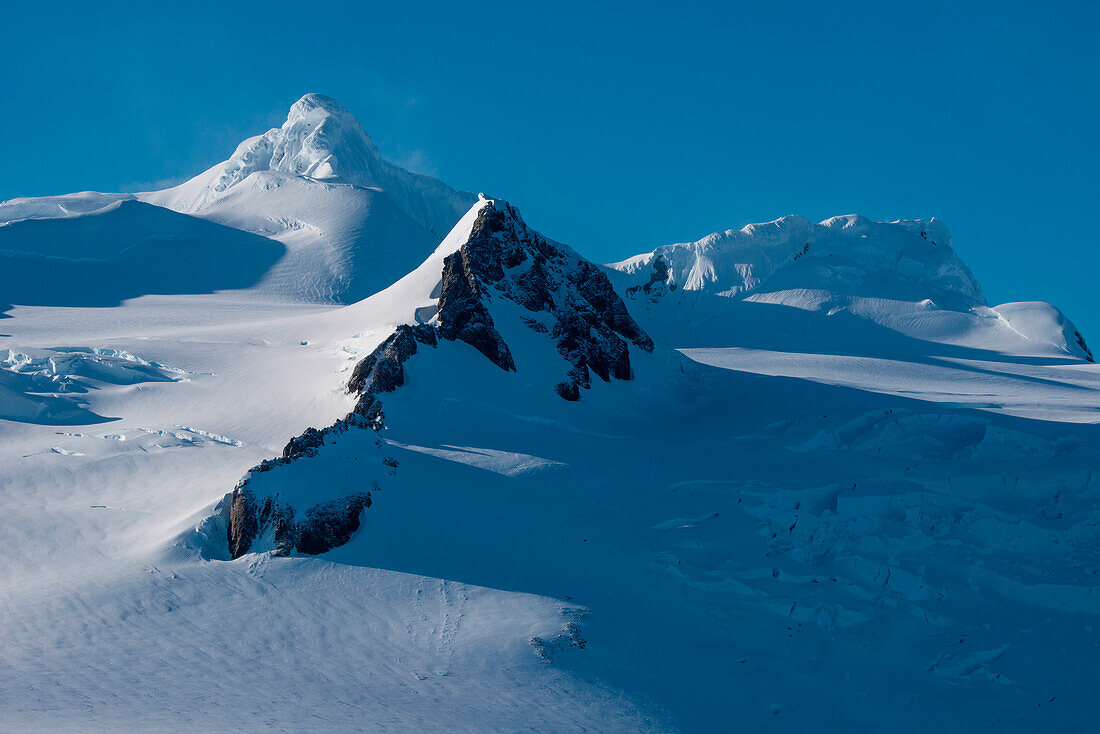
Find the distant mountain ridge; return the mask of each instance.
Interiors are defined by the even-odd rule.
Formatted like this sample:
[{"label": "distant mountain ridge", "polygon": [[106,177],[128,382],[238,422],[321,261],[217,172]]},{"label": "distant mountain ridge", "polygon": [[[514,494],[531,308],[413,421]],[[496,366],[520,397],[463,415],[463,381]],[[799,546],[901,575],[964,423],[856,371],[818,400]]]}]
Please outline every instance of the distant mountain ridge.
[{"label": "distant mountain ridge", "polygon": [[[875,222],[856,215],[833,217],[817,224],[797,215],[772,221],[714,233],[695,242],[670,244],[611,265],[619,287],[656,331],[672,331],[696,346],[714,346],[738,339],[759,340],[772,347],[858,349],[866,342],[866,329],[876,327],[913,339],[905,348],[919,350],[939,343],[1092,361],[1092,355],[1079,330],[1056,308],[1046,303],[1014,303],[990,308],[976,278],[951,246],[951,235],[939,219]],[[854,323],[852,328],[840,327],[837,320]],[[798,340],[781,341],[784,331]],[[769,331],[752,337],[751,331]],[[844,336],[855,338],[845,345]]]},{"label": "distant mountain ridge", "polygon": [[[14,199],[0,204],[0,227],[0,244],[18,304],[20,288],[44,292],[35,303],[51,302],[39,259],[66,253],[63,265],[70,283],[103,281],[103,266],[92,266],[52,240],[61,229],[41,220],[68,219],[68,239],[104,238],[103,221],[117,222],[120,242],[134,226],[132,209],[106,217],[98,215],[130,198],[174,210],[182,216],[159,218],[161,232],[141,223],[146,241],[181,242],[192,229],[185,217],[197,217],[275,241],[286,250],[279,259],[242,279],[236,250],[223,248],[205,257],[205,276],[175,283],[150,278],[146,293],[199,292],[236,288],[265,299],[350,304],[382,290],[416,268],[478,199],[473,193],[458,191],[431,177],[412,173],[386,161],[356,118],[335,99],[311,92],[292,104],[282,125],[242,142],[228,159],[172,189],[132,194],[83,193],[60,196]],[[949,229],[938,219],[874,222],[855,214],[813,223],[799,215],[714,233],[697,241],[667,245],[609,266],[614,284],[658,333],[666,328],[691,337],[695,346],[709,346],[699,324],[715,318],[746,334],[769,327],[753,315],[768,304],[780,320],[791,323],[840,315],[924,341],[1092,360],[1085,338],[1066,316],[1049,304],[1016,303],[990,308],[975,277],[952,247]],[[123,290],[78,294],[77,302],[104,302],[143,294],[141,287],[133,283]],[[169,271],[170,256],[158,261],[156,248],[144,247],[142,267],[149,272]],[[814,334],[832,334],[834,320]],[[763,304],[755,309],[734,302]]]}]

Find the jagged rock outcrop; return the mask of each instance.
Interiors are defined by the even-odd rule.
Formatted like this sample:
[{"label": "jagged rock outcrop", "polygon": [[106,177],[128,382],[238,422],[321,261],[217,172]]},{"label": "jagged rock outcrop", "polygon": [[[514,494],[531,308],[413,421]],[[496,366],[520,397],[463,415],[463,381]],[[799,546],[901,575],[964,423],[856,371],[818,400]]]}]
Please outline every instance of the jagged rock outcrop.
[{"label": "jagged rock outcrop", "polygon": [[513,301],[532,315],[521,320],[532,330],[550,335],[558,352],[568,364],[564,379],[553,388],[565,400],[578,401],[581,389],[591,388],[591,372],[603,380],[632,378],[629,343],[647,352],[653,349],[652,341],[631,317],[604,271],[563,245],[551,241],[526,226],[515,207],[496,199],[483,204],[465,243],[444,258],[435,317],[430,324],[403,325],[356,367],[348,385],[349,392],[361,395],[355,412],[375,424],[381,420],[380,393],[389,392],[404,383],[404,362],[417,352],[417,344],[437,345],[437,338],[468,343],[506,372],[518,369],[507,343],[497,329],[489,308],[495,297]]},{"label": "jagged rock outcrop", "polygon": [[294,551],[313,555],[322,553],[346,543],[360,527],[362,512],[372,505],[370,492],[363,492],[313,506],[305,510],[303,518],[297,518],[295,509],[290,504],[280,504],[277,497],[268,497],[259,502],[244,480],[234,489],[229,503],[227,537],[230,556],[235,559],[247,553],[258,538],[266,533],[271,532],[275,555],[287,555]]},{"label": "jagged rock outcrop", "polygon": [[565,380],[553,388],[566,400],[579,400],[581,388],[590,388],[590,371],[603,379],[631,379],[628,342],[648,352],[654,344],[628,313],[625,305],[602,270],[563,245],[551,241],[527,227],[514,207],[504,201],[490,200],[483,206],[466,242],[445,261],[443,286],[437,316],[443,338],[465,340],[506,370],[517,369],[505,343],[495,329],[487,305],[495,295],[513,301],[540,318],[525,318],[526,325],[539,332],[548,330],[561,356],[570,364]]},{"label": "jagged rock outcrop", "polygon": [[658,297],[671,291],[675,291],[677,287],[674,282],[669,283],[669,276],[670,272],[668,262],[661,254],[656,254],[652,259],[649,280],[643,284],[632,286],[626,289],[626,294],[635,298],[643,294],[647,296]]},{"label": "jagged rock outcrop", "polygon": [[232,493],[228,508],[227,539],[230,555],[234,559],[238,558],[249,550],[253,542],[258,535],[261,522],[266,520],[270,513],[270,506],[264,507],[267,511],[262,518],[253,495],[239,484]]},{"label": "jagged rock outcrop", "polygon": [[[288,464],[317,457],[329,439],[354,428],[380,430],[385,426],[381,397],[406,383],[405,364],[425,346],[436,348],[441,340],[466,342],[504,371],[520,370],[490,311],[494,301],[512,301],[526,314],[518,322],[549,340],[566,363],[564,378],[552,387],[564,400],[579,401],[582,389],[590,389],[592,372],[602,380],[631,380],[630,345],[651,352],[654,344],[633,319],[603,271],[563,245],[548,240],[525,225],[515,209],[503,201],[483,201],[466,241],[443,258],[436,313],[428,323],[400,325],[354,368],[346,389],[358,397],[354,411],[325,429],[309,428],[287,443],[280,457],[264,460],[247,474],[221,505],[230,557],[237,558],[258,546],[280,553],[321,553],[347,542],[359,527],[361,513],[372,505],[371,492],[360,492],[314,504],[303,511],[274,494],[259,497],[254,488],[255,477]],[[391,457],[381,456],[382,474],[394,475],[398,463]],[[384,442],[377,436],[373,447],[382,452]]]},{"label": "jagged rock outcrop", "polygon": [[1087,344],[1083,336],[1079,331],[1074,331],[1074,337],[1077,343],[1085,355],[1087,361],[1091,363],[1095,361],[1094,356]]},{"label": "jagged rock outcrop", "polygon": [[510,351],[496,328],[484,301],[488,298],[476,275],[476,265],[471,259],[471,252],[464,247],[445,258],[437,313],[440,334],[444,339],[462,341],[474,347],[505,371],[514,371],[516,367]]},{"label": "jagged rock outcrop", "polygon": [[[230,556],[235,559],[250,551],[258,538],[271,531],[274,553],[285,555],[294,551],[309,554],[322,553],[347,542],[360,525],[360,514],[373,503],[369,491],[310,506],[299,519],[293,506],[280,502],[278,496],[258,499],[252,489],[253,477],[299,460],[315,457],[330,436],[338,435],[352,428],[379,428],[383,417],[378,394],[392,391],[404,383],[403,363],[416,352],[418,344],[437,346],[436,328],[425,325],[401,325],[356,366],[349,381],[349,391],[359,395],[355,410],[325,429],[309,428],[286,444],[280,457],[265,460],[250,470],[223,504],[222,511],[226,518],[226,537]],[[392,470],[397,464],[389,457],[384,457],[381,462]],[[381,438],[375,441],[376,448],[381,448]]]},{"label": "jagged rock outcrop", "polygon": [[303,520],[296,523],[291,531],[296,540],[296,549],[300,552],[308,554],[318,554],[347,543],[360,526],[360,518],[363,511],[371,506],[372,500],[370,492],[363,492],[331,502],[317,505],[308,509]]},{"label": "jagged rock outcrop", "polygon": [[282,454],[282,458],[287,459],[292,459],[302,455],[311,455],[315,453],[318,448],[324,444],[324,434],[316,428],[310,427],[299,436],[291,439],[284,448]]},{"label": "jagged rock outcrop", "polygon": [[416,352],[418,343],[435,347],[437,343],[436,331],[432,327],[423,324],[415,326],[403,325],[398,326],[392,335],[385,340],[364,359],[357,364],[348,383],[348,391],[353,394],[391,392],[404,383],[403,363]]},{"label": "jagged rock outcrop", "polygon": [[[278,495],[258,498],[252,488],[254,477],[300,460],[317,456],[327,439],[353,428],[376,428],[375,420],[354,411],[323,430],[311,427],[287,443],[279,457],[264,460],[250,469],[216,511],[224,517],[229,556],[235,559],[249,552],[257,540],[270,530],[275,554],[286,555],[293,551],[311,554],[322,553],[346,542],[359,527],[361,512],[372,505],[370,492],[355,493],[333,501],[319,503],[306,509],[302,519],[296,519],[296,509],[288,503],[280,503]],[[375,448],[381,448],[382,442],[379,437],[375,442]],[[387,456],[381,462],[386,465]]]}]

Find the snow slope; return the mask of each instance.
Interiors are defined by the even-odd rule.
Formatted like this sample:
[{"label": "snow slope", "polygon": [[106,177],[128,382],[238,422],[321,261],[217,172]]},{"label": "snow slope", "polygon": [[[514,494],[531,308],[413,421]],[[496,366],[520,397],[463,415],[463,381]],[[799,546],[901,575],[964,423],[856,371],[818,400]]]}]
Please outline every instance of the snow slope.
[{"label": "snow slope", "polygon": [[385,191],[332,182],[320,182],[281,172],[260,170],[235,186],[196,213],[205,219],[273,239],[287,246],[287,255],[267,271],[252,292],[259,298],[303,300],[309,302],[354,302],[385,288],[410,270],[438,244],[439,238],[402,211]]},{"label": "snow slope", "polygon": [[[11,730],[642,731],[1082,731],[1096,721],[1100,454],[1100,373],[1075,327],[1051,305],[1028,303],[989,307],[940,223],[786,219],[659,250],[605,270],[525,226],[516,208],[496,199],[455,204],[433,184],[374,165],[376,150],[336,103],[311,95],[295,106],[285,126],[245,143],[229,161],[169,193],[51,197],[0,204],[0,233],[25,253],[86,265],[134,252],[115,232],[200,232],[178,251],[231,263],[241,247],[285,247],[285,255],[235,286],[236,269],[213,268],[202,285],[164,293],[154,267],[132,290],[111,270],[101,277],[112,296],[92,309],[74,281],[32,306],[1,292],[13,306],[0,326],[0,661],[0,721]],[[457,223],[441,241],[430,232],[448,216]],[[370,293],[346,307],[330,301]]]},{"label": "snow slope", "polygon": [[149,294],[204,293],[214,290],[246,289],[257,299],[351,303],[383,289],[417,266],[477,198],[472,194],[455,191],[433,178],[411,173],[384,160],[356,119],[334,99],[309,93],[291,107],[285,124],[241,143],[231,157],[181,185],[162,191],[127,194],[83,193],[0,202],[0,284],[6,303],[33,305],[112,305],[123,299]]},{"label": "snow slope", "polygon": [[256,173],[267,171],[284,173],[310,180],[335,182],[387,191],[399,209],[438,236],[445,234],[470,206],[474,197],[467,193],[457,192],[431,177],[410,173],[384,160],[357,120],[337,100],[311,92],[293,104],[283,125],[241,143],[230,158],[191,180],[173,188],[144,195],[147,199],[182,211],[195,212],[202,210]]},{"label": "snow slope", "polygon": [[30,305],[74,306],[112,306],[126,299],[149,293],[169,294],[200,293],[253,287],[285,255],[286,247],[274,240],[126,198],[86,212],[75,211],[56,218],[25,218],[0,226],[0,289],[6,302]]},{"label": "snow slope", "polygon": [[788,351],[855,350],[882,344],[911,353],[944,351],[944,347],[961,347],[1017,355],[1078,359],[1091,359],[1083,338],[1068,319],[1048,303],[1022,303],[989,308],[976,280],[952,248],[949,230],[937,219],[881,223],[854,216],[834,217],[816,225],[797,215],[714,234],[693,243],[669,245],[609,266],[621,274],[615,280],[653,331],[672,334],[680,346],[705,347],[746,346],[783,348]]},{"label": "snow slope", "polygon": [[46,345],[85,343],[161,365],[174,379],[143,383],[86,377],[85,409],[114,421],[68,425],[0,421],[0,532],[10,545],[0,562],[0,663],[5,671],[0,700],[5,725],[22,731],[76,731],[232,728],[236,730],[506,730],[561,717],[593,729],[616,720],[623,729],[646,728],[647,715],[604,684],[569,677],[536,654],[531,639],[554,640],[577,615],[575,603],[332,562],[249,557],[238,563],[208,562],[173,548],[177,536],[204,515],[241,473],[307,426],[349,409],[342,387],[357,354],[378,341],[359,312],[194,296],[140,298],[112,309],[16,307],[3,342],[22,345],[16,353],[45,354]]},{"label": "snow slope", "polygon": [[[930,386],[956,391],[955,380],[913,360],[847,370],[848,380],[782,378],[801,355],[766,363],[730,350],[726,362],[659,342],[653,352],[630,348],[630,379],[596,381],[573,402],[552,389],[570,363],[551,326],[533,327],[532,311],[514,288],[529,272],[521,262],[497,280],[481,279],[494,330],[508,347],[515,369],[502,369],[492,350],[444,337],[401,354],[397,381],[358,403],[385,425],[380,432],[346,418],[303,451],[286,447],[287,461],[249,474],[248,491],[274,500],[283,517],[312,519],[311,510],[368,489],[372,499],[351,539],[322,556],[344,565],[386,568],[577,601],[589,611],[577,625],[586,649],[554,658],[554,664],[584,679],[600,680],[666,712],[648,725],[717,731],[736,721],[748,729],[901,731],[995,727],[1009,731],[1078,728],[1097,713],[1090,691],[1099,682],[1087,661],[1098,652],[1091,621],[1100,613],[1095,588],[1099,374],[1094,366],[1076,360],[1073,379],[1023,378],[1012,361],[983,363],[980,373],[1031,420],[943,400]],[[487,250],[471,247],[487,208],[514,211],[496,202],[479,203],[423,266],[389,290],[348,309],[365,323],[381,312],[412,328],[443,328],[446,308],[439,305],[449,256],[471,261]],[[180,537],[183,550],[223,559],[230,504],[223,500],[211,517]],[[277,527],[264,526],[250,550],[297,555],[280,542]],[[518,225],[496,229],[524,243],[529,231]],[[377,349],[364,364],[376,364],[388,353]]]},{"label": "snow slope", "polygon": [[458,192],[431,177],[410,173],[384,160],[357,120],[338,102],[321,94],[307,94],[291,107],[284,125],[242,142],[230,158],[181,185],[162,191],[137,194],[142,200],[279,240],[288,246],[289,253],[262,284],[263,295],[314,301],[355,302],[384,288],[418,265],[477,199],[473,194]]}]

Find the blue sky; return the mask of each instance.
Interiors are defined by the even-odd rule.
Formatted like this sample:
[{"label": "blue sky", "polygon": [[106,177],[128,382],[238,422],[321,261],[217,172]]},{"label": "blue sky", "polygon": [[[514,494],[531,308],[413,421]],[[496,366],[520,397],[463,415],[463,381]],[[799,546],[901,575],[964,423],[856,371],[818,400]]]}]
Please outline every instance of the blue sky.
[{"label": "blue sky", "polygon": [[956,248],[982,282],[990,301],[1049,300],[1061,306],[1095,343],[1100,343],[1098,235],[1092,221],[1100,188],[1100,152],[1096,132],[1100,109],[1100,8],[1089,2],[901,3],[548,3],[535,7],[488,3],[118,3],[57,3],[0,9],[4,154],[0,158],[0,199],[83,190],[127,190],[188,177],[227,157],[239,140],[281,123],[291,102],[310,90],[334,96],[354,112],[388,157],[459,187],[508,198],[537,229],[605,262],[714,231],[797,212],[814,219],[854,212],[878,219],[939,216],[950,226]]}]

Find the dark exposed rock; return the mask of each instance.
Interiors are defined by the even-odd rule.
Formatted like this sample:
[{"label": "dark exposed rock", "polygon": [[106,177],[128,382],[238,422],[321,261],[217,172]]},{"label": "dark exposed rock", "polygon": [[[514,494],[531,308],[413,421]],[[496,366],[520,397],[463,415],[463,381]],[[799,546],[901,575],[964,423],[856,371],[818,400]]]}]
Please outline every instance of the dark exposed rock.
[{"label": "dark exposed rock", "polygon": [[[262,536],[277,555],[322,553],[347,542],[360,526],[360,516],[372,503],[370,492],[358,492],[302,510],[280,501],[278,493],[261,499],[255,495],[251,482],[254,476],[300,460],[311,460],[325,445],[327,440],[352,428],[383,429],[384,414],[381,396],[402,386],[406,382],[405,364],[424,345],[437,347],[439,338],[470,344],[506,372],[518,369],[508,346],[496,328],[488,306],[495,297],[510,300],[537,317],[520,316],[526,327],[549,337],[568,366],[566,377],[553,388],[563,399],[576,402],[591,383],[591,372],[605,381],[631,378],[630,345],[652,352],[653,343],[632,318],[604,272],[566,247],[548,240],[525,226],[516,210],[505,202],[489,201],[481,209],[466,243],[444,259],[435,320],[431,324],[401,325],[353,369],[347,391],[359,396],[354,411],[325,429],[309,428],[288,442],[280,457],[264,460],[247,474],[221,506],[231,558],[244,556]],[[390,477],[398,470],[398,462],[390,456],[380,459]],[[381,448],[382,438],[377,436],[376,447]]]},{"label": "dark exposed rock", "polygon": [[[361,395],[355,412],[373,426],[380,427],[383,416],[380,394],[392,391],[404,383],[404,364],[417,350],[417,343],[436,345],[436,337],[468,343],[507,372],[517,369],[509,348],[495,325],[488,306],[495,296],[509,299],[532,313],[545,313],[553,324],[549,331],[558,351],[569,365],[567,384],[554,387],[564,399],[578,400],[580,388],[590,388],[590,371],[603,379],[631,379],[629,342],[646,351],[653,351],[653,342],[631,317],[603,270],[575,254],[570,248],[553,242],[527,227],[514,207],[503,201],[489,201],[481,208],[466,242],[444,260],[436,317],[438,330],[427,324],[401,326],[356,367],[348,384],[349,391]],[[542,334],[548,327],[537,319],[523,317],[524,324]],[[660,258],[664,278],[668,274],[667,264]]]},{"label": "dark exposed rock", "polygon": [[376,347],[369,356],[357,364],[348,383],[348,391],[354,393],[373,393],[390,392],[404,383],[404,373],[402,364],[417,351],[417,342],[435,347],[437,343],[435,330],[429,326],[421,324],[416,326],[401,325],[396,328],[393,334]]},{"label": "dark exposed rock", "polygon": [[551,292],[551,281],[547,270],[545,258],[540,254],[536,254],[530,267],[516,279],[516,301],[530,311],[553,311],[554,304]]},{"label": "dark exposed rock", "polygon": [[580,398],[579,386],[574,380],[566,380],[558,383],[555,387],[555,390],[559,396],[568,401],[578,401]]},{"label": "dark exposed rock", "polygon": [[364,492],[332,502],[315,506],[306,511],[304,520],[297,525],[298,538],[296,547],[299,552],[313,555],[325,552],[348,542],[352,535],[360,528],[360,518],[363,510],[370,507],[372,503],[370,493]]},{"label": "dark exposed rock", "polygon": [[[288,442],[279,458],[264,459],[244,477],[232,493],[228,508],[227,540],[231,557],[237,558],[249,551],[258,537],[271,528],[276,554],[285,555],[296,550],[303,553],[316,554],[345,543],[359,526],[359,514],[372,503],[369,493],[356,494],[309,508],[299,520],[293,506],[278,503],[278,499],[269,497],[260,502],[255,498],[250,486],[250,477],[299,460],[316,456],[328,436],[338,435],[352,428],[380,428],[383,419],[382,406],[377,394],[392,391],[405,382],[403,363],[416,352],[418,344],[437,345],[436,329],[426,325],[402,325],[356,366],[349,383],[349,390],[360,394],[355,410],[325,429],[309,428]],[[386,465],[391,474],[396,468],[391,459]]]},{"label": "dark exposed rock", "polygon": [[[501,365],[493,356],[504,342],[493,327],[485,303],[494,293],[513,301],[530,312],[550,314],[555,321],[550,333],[560,353],[571,366],[568,373],[573,389],[559,385],[554,388],[564,399],[579,400],[579,389],[590,387],[589,369],[603,379],[631,379],[628,342],[646,351],[653,351],[653,342],[635,322],[603,271],[565,246],[551,241],[527,227],[515,208],[503,201],[490,201],[482,208],[466,243],[448,259],[444,276],[444,291],[450,283],[454,296],[439,301],[440,335],[473,343],[466,334],[457,334],[453,325],[473,323],[479,350]],[[547,327],[532,319],[523,319],[530,328],[542,332]]]},{"label": "dark exposed rock", "polygon": [[1084,352],[1086,356],[1086,360],[1089,362],[1094,362],[1094,356],[1085,341],[1083,336],[1079,331],[1075,331],[1074,336],[1078,344]]},{"label": "dark exposed rock", "polygon": [[229,520],[227,528],[227,539],[231,558],[238,558],[249,550],[259,531],[259,512],[251,492],[239,485],[233,490],[229,511]]},{"label": "dark exposed rock", "polygon": [[[327,437],[338,435],[352,428],[377,428],[381,419],[380,402],[377,411],[367,416],[352,413],[324,429],[309,428],[287,444],[281,457],[263,460],[246,474],[220,507],[226,519],[226,537],[230,557],[237,558],[250,551],[256,540],[271,528],[275,555],[286,555],[296,550],[305,553],[320,553],[324,550],[303,550],[302,539],[306,538],[304,547],[314,549],[322,547],[330,539],[346,538],[328,548],[342,544],[359,527],[358,512],[371,505],[370,493],[355,494],[326,504],[320,504],[306,511],[304,520],[297,520],[293,506],[278,503],[278,496],[257,498],[251,488],[252,476],[267,472],[277,467],[317,456]],[[393,473],[392,465],[383,459],[382,463]],[[359,511],[340,509],[360,505]],[[375,446],[381,447],[381,438],[377,438]],[[374,398],[369,392],[364,398]]]},{"label": "dark exposed rock", "polygon": [[593,326],[602,324],[636,344],[640,348],[648,352],[653,350],[653,342],[629,314],[625,305],[602,270],[588,261],[581,260],[573,274],[576,287],[594,312]]},{"label": "dark exposed rock", "polygon": [[550,330],[542,323],[536,319],[527,317],[521,317],[521,319],[527,327],[538,333],[544,334],[548,334]]},{"label": "dark exposed rock", "polygon": [[275,544],[274,555],[287,556],[295,549],[297,533],[294,523],[295,508],[287,505],[273,507],[271,514],[271,522]]},{"label": "dark exposed rock", "polygon": [[560,633],[550,640],[539,637],[532,637],[530,643],[538,656],[552,663],[556,657],[569,648],[585,649],[587,642],[582,635],[579,625],[574,622],[568,622]]},{"label": "dark exposed rock", "polygon": [[631,287],[626,290],[627,295],[635,297],[641,293],[649,295],[661,295],[666,285],[669,291],[675,290],[675,284],[668,284],[669,272],[668,263],[662,255],[658,254],[652,259],[652,269],[649,280],[644,284]]},{"label": "dark exposed rock", "polygon": [[[511,353],[500,334],[496,330],[492,318],[483,300],[486,295],[470,263],[470,251],[464,247],[445,258],[438,309],[440,335],[449,340],[459,340],[471,345],[504,370],[513,372],[516,368]],[[492,273],[500,269],[499,261]]]},{"label": "dark exposed rock", "polygon": [[361,416],[369,427],[377,429],[382,426],[384,419],[381,400],[374,393],[368,392],[361,395],[354,409],[354,413]]},{"label": "dark exposed rock", "polygon": [[287,504],[278,504],[278,496],[266,498],[258,503],[247,485],[247,477],[233,492],[229,508],[229,521],[227,525],[227,539],[230,555],[234,560],[248,552],[258,537],[271,530],[275,555],[288,555],[294,551],[312,555],[323,553],[346,543],[359,528],[361,513],[373,503],[369,492],[357,493],[334,501],[318,504],[306,510],[302,518],[298,519],[294,508]]},{"label": "dark exposed rock", "polygon": [[320,431],[312,427],[305,430],[301,435],[290,440],[284,448],[282,454],[283,459],[291,459],[303,455],[315,455],[318,448],[324,444],[324,434]]},{"label": "dark exposed rock", "polygon": [[361,427],[380,428],[384,417],[379,394],[393,391],[405,383],[404,363],[417,352],[418,344],[436,347],[438,342],[436,329],[426,324],[401,325],[365,358],[356,365],[348,384],[348,392],[360,394],[353,412],[343,420]]}]

